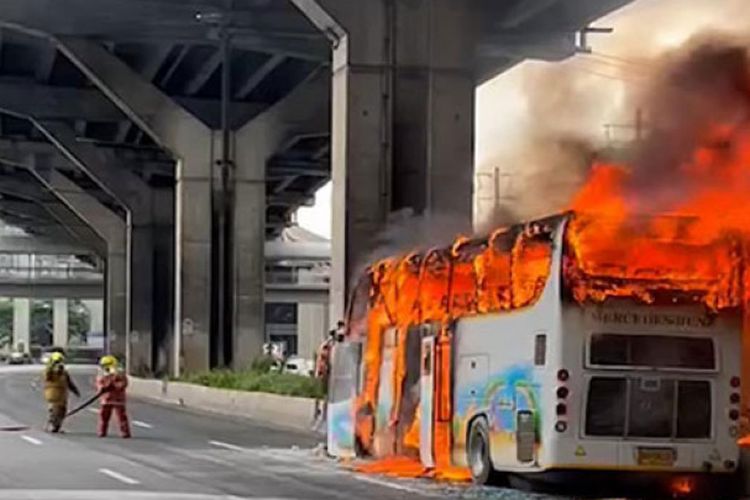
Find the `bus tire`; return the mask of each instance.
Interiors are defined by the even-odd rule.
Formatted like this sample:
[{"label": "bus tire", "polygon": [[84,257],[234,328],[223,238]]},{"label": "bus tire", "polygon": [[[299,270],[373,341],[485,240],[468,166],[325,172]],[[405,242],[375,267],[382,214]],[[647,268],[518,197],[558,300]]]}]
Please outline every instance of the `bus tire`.
[{"label": "bus tire", "polygon": [[493,467],[490,456],[490,449],[489,430],[487,421],[484,417],[480,417],[473,421],[468,434],[467,445],[467,461],[471,472],[473,483],[480,485],[493,484],[498,480],[498,475]]}]

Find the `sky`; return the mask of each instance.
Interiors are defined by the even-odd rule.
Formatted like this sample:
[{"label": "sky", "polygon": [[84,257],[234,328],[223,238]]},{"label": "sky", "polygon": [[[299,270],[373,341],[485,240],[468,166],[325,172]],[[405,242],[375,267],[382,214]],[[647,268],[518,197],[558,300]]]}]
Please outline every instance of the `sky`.
[{"label": "sky", "polygon": [[319,189],[315,195],[315,201],[313,207],[301,207],[297,212],[297,221],[301,227],[326,238],[330,239],[331,235],[331,219],[332,215],[331,208],[332,182],[330,181]]},{"label": "sky", "polygon": [[[697,32],[720,29],[729,32],[748,32],[750,13],[749,0],[637,0],[627,6],[597,21],[593,25],[614,28],[613,34],[590,35],[589,42],[595,53],[591,55],[577,55],[561,63],[530,61],[522,63],[481,86],[477,89],[475,172],[481,172],[502,165],[517,165],[519,145],[528,139],[529,131],[536,126],[534,114],[540,105],[529,96],[528,83],[553,81],[557,72],[574,72],[579,75],[571,92],[575,99],[563,107],[568,112],[555,115],[555,131],[565,131],[566,127],[596,138],[603,138],[603,124],[621,120],[626,87],[636,84],[644,61],[664,51],[678,46]],[[314,206],[298,209],[297,220],[301,226],[329,239],[331,232],[331,182],[316,193]],[[539,94],[544,100],[550,97]],[[552,106],[555,102],[542,103]]]}]

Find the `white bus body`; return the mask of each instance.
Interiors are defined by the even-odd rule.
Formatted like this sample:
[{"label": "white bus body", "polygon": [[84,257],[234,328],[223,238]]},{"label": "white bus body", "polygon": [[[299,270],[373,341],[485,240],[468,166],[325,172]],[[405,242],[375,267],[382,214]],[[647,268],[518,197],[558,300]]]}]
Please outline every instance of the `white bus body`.
[{"label": "white bus body", "polygon": [[624,299],[609,299],[600,305],[582,305],[563,299],[561,228],[556,235],[549,278],[538,302],[524,309],[458,319],[454,329],[453,386],[453,463],[470,467],[475,478],[486,479],[487,471],[482,470],[481,451],[471,446],[473,426],[483,426],[487,441],[489,464],[496,471],[519,473],[583,470],[701,473],[734,473],[739,460],[738,433],[742,323],[740,313],[729,312],[712,315],[702,306],[647,305]]}]

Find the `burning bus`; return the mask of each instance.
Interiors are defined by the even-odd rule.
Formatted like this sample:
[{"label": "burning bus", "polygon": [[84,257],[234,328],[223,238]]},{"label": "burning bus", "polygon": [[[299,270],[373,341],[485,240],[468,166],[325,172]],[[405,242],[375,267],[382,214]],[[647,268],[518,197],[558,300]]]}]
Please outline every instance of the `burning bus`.
[{"label": "burning bus", "polygon": [[451,245],[379,261],[368,268],[353,291],[349,307],[346,340],[335,347],[328,407],[328,449],[336,457],[373,457],[371,470],[487,482],[495,476],[552,481],[583,471],[623,475],[631,482],[644,477],[686,492],[696,485],[722,483],[738,468],[742,336],[743,262],[741,244],[730,236],[703,235],[699,221],[689,217],[631,217],[613,220],[584,213],[572,212],[498,230],[484,238],[460,238]]}]

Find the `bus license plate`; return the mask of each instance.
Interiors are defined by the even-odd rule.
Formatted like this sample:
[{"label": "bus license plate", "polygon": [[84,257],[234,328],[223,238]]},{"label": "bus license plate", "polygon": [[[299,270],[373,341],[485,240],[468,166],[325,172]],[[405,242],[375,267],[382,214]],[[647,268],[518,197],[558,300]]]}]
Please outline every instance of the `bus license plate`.
[{"label": "bus license plate", "polygon": [[676,459],[676,453],[674,449],[670,448],[638,448],[637,457],[639,466],[649,466],[653,467],[658,466],[672,466]]}]

